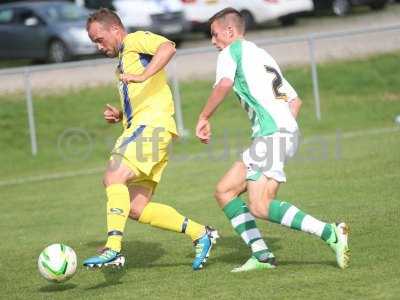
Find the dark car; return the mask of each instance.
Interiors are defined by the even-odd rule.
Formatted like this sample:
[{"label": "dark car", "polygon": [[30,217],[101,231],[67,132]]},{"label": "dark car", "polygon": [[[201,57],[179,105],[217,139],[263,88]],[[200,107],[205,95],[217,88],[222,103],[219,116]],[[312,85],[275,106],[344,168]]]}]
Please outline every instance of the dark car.
[{"label": "dark car", "polygon": [[97,54],[97,50],[95,46],[90,40],[86,32],[85,25],[86,19],[88,14],[87,10],[69,2],[59,1],[48,2],[48,1],[27,1],[0,5],[0,58],[4,58],[8,59],[19,58],[39,60],[54,62],[62,62],[78,56]]},{"label": "dark car", "polygon": [[314,0],[314,7],[316,11],[321,10],[328,10],[332,11],[335,15],[342,16],[346,15],[350,12],[352,7],[355,6],[365,5],[369,7],[374,10],[379,10],[384,8],[389,1],[390,0]]}]

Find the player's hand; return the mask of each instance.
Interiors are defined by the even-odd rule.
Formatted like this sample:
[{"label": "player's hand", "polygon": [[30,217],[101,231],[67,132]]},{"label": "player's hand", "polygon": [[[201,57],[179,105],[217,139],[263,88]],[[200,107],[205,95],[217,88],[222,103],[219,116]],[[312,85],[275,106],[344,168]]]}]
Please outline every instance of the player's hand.
[{"label": "player's hand", "polygon": [[122,73],[124,74],[120,74],[120,80],[126,84],[133,82],[134,83],[140,83],[146,80],[146,78],[142,75],[144,74],[138,75],[130,74]]},{"label": "player's hand", "polygon": [[109,123],[117,123],[121,121],[121,112],[116,108],[108,104],[107,104],[105,109],[104,112],[104,119]]},{"label": "player's hand", "polygon": [[206,119],[199,119],[199,120],[196,127],[196,135],[202,143],[207,144],[210,142],[211,136],[211,126],[208,120]]}]

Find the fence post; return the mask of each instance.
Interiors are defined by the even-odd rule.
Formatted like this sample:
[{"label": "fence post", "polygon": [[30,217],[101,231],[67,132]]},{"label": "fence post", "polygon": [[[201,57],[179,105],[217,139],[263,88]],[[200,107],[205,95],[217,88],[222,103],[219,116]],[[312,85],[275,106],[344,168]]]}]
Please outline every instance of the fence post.
[{"label": "fence post", "polygon": [[315,104],[315,111],[317,120],[321,121],[321,115],[320,100],[319,89],[318,78],[317,65],[315,57],[315,45],[314,41],[315,41],[314,37],[311,33],[308,37],[308,43],[309,47],[310,59],[312,75],[313,89]]},{"label": "fence post", "polygon": [[178,130],[179,135],[182,137],[188,136],[188,132],[184,127],[181,99],[179,85],[179,80],[177,74],[177,67],[176,58],[174,58],[172,62],[172,73],[171,77],[172,77],[173,92],[175,111],[175,113]]},{"label": "fence post", "polygon": [[25,68],[25,81],[26,97],[26,101],[28,116],[29,129],[30,135],[31,147],[31,151],[33,156],[36,156],[38,151],[37,148],[37,142],[35,126],[34,113],[32,99],[32,93],[30,77],[30,73],[28,68]]}]

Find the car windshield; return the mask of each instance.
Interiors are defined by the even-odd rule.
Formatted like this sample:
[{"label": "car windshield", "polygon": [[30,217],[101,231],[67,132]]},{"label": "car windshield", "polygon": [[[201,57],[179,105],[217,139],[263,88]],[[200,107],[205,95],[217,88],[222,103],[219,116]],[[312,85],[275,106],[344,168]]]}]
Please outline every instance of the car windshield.
[{"label": "car windshield", "polygon": [[75,5],[69,4],[62,4],[60,5],[51,5],[43,7],[42,12],[47,20],[51,22],[58,22],[73,21],[86,19],[88,14],[87,10]]}]

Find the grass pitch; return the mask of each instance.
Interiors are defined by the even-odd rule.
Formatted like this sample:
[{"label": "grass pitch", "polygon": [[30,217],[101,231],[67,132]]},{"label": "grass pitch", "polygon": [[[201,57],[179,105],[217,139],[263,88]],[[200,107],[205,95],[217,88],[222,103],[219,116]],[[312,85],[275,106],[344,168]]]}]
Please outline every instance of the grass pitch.
[{"label": "grass pitch", "polygon": [[306,140],[297,157],[287,167],[288,183],[281,188],[278,199],[287,200],[318,218],[328,221],[346,220],[351,226],[350,246],[352,251],[351,267],[343,271],[336,267],[333,253],[317,238],[264,222],[257,222],[268,244],[277,256],[280,264],[276,270],[234,274],[228,271],[247,260],[250,252],[236,235],[212,197],[214,185],[235,159],[239,148],[247,147],[250,128],[246,118],[233,96],[226,100],[213,121],[215,143],[208,147],[200,144],[193,138],[193,130],[197,116],[208,95],[211,82],[194,82],[182,86],[184,118],[192,136],[175,144],[171,162],[153,200],[172,205],[184,214],[198,221],[215,226],[222,235],[204,270],[194,273],[190,266],[194,253],[190,240],[183,235],[162,231],[130,221],[127,226],[124,250],[128,260],[122,272],[92,272],[79,267],[75,276],[67,283],[55,285],[48,283],[39,276],[36,265],[39,252],[50,243],[62,242],[74,248],[80,261],[93,253],[96,248],[103,245],[105,234],[105,199],[100,170],[105,165],[112,142],[121,130],[118,126],[110,127],[102,119],[102,107],[109,102],[116,104],[117,95],[112,86],[53,95],[34,95],[39,147],[39,155],[33,158],[30,154],[23,95],[2,95],[0,115],[1,170],[0,179],[0,252],[2,256],[0,263],[0,299],[173,299],[181,298],[224,299],[397,299],[400,292],[400,245],[397,235],[399,222],[400,132],[394,130],[393,118],[400,113],[400,54],[392,54],[359,61],[323,65],[319,67],[322,99],[322,122],[315,121],[309,69],[304,68],[287,70],[286,75],[303,99],[304,105],[299,122]]}]

